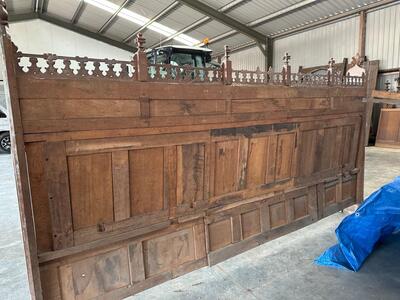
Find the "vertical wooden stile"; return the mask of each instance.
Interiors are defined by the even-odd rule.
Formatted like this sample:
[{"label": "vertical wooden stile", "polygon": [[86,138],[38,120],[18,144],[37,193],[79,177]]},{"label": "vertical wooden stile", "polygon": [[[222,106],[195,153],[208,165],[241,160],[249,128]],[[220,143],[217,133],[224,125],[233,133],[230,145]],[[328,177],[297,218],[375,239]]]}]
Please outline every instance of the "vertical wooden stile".
[{"label": "vertical wooden stile", "polygon": [[42,300],[42,293],[40,275],[37,253],[37,246],[35,236],[34,222],[31,197],[29,186],[29,181],[28,168],[25,153],[25,149],[23,136],[24,132],[23,130],[16,73],[17,53],[17,48],[12,42],[8,30],[8,13],[6,9],[5,1],[0,1],[0,29],[1,39],[0,44],[2,53],[4,88],[6,101],[9,112],[9,116],[11,131],[11,149],[13,161],[21,224],[28,278],[29,286],[32,300]]}]

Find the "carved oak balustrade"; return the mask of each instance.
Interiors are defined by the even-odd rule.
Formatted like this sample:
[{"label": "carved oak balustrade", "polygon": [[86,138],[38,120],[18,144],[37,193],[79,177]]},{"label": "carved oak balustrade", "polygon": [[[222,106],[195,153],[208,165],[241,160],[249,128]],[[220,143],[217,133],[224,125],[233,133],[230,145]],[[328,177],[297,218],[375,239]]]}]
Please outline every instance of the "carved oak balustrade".
[{"label": "carved oak balustrade", "polygon": [[[127,61],[104,59],[96,59],[85,57],[69,57],[52,54],[35,55],[18,52],[17,57],[19,67],[18,71],[23,74],[46,78],[54,77],[61,78],[79,77],[84,78],[105,78],[147,81],[168,82],[216,83],[240,85],[265,85],[306,86],[310,87],[317,86],[364,86],[365,81],[365,74],[358,76],[344,75],[330,68],[326,75],[316,74],[305,74],[300,71],[296,73],[291,72],[290,56],[287,52],[283,59],[283,69],[279,72],[274,72],[271,67],[266,71],[261,71],[259,67],[254,71],[246,70],[233,70],[229,58],[229,48],[225,46],[225,58],[221,68],[199,68],[188,66],[178,66],[166,64],[152,64],[147,62],[144,50],[145,39],[139,33],[138,44],[138,51],[133,57],[132,61]],[[140,77],[143,72],[145,76]]]}]

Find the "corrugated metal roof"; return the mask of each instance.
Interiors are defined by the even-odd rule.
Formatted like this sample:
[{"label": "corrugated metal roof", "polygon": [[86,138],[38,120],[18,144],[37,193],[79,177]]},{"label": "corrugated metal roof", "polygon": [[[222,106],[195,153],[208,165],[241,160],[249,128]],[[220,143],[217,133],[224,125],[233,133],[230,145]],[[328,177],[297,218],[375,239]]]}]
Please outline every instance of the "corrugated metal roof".
[{"label": "corrugated metal roof", "polygon": [[168,6],[174,2],[174,0],[137,0],[132,2],[134,3],[130,5],[128,9],[136,13],[148,18],[151,18],[160,12]]},{"label": "corrugated metal roof", "polygon": [[231,0],[200,0],[200,2],[202,2],[214,8],[214,9],[218,9],[223,6],[233,1]]},{"label": "corrugated metal roof", "polygon": [[335,1],[324,1],[313,4],[301,9],[272,20],[255,28],[257,30],[264,34],[268,35],[277,33],[286,29],[291,29],[312,23],[338,14],[343,13],[370,3],[377,2],[376,0],[339,0]]},{"label": "corrugated metal roof", "polygon": [[193,22],[195,20],[200,19],[205,16],[204,15],[189,7],[185,6],[180,6],[179,8],[175,10],[167,16],[163,18],[159,21],[160,23],[173,29],[177,31],[185,27]]},{"label": "corrugated metal roof", "polygon": [[252,0],[247,3],[236,8],[226,14],[232,17],[245,24],[280,10],[288,6],[303,1],[301,0],[288,0],[284,1],[280,0],[267,0],[269,1],[261,0]]},{"label": "corrugated metal roof", "polygon": [[[219,11],[225,5],[234,3],[233,8],[222,13],[244,24],[251,23],[261,18],[275,16],[264,23],[255,25],[251,28],[263,34],[270,36],[309,24],[331,16],[345,12],[361,6],[383,0],[328,0],[311,2],[313,0],[241,0],[197,0]],[[207,16],[181,3],[167,14],[155,21],[167,28],[169,32],[178,32],[197,21],[203,19]],[[125,0],[85,0],[87,3],[76,25],[97,33],[112,15],[112,12],[106,11],[91,4],[92,1],[108,1],[114,4],[121,5]],[[177,0],[136,0],[125,7],[130,11],[151,20]],[[225,33],[232,31],[230,27],[219,21],[211,19],[184,33],[188,36],[199,41],[207,37],[211,40]],[[76,12],[80,0],[48,0],[47,10],[43,12],[69,23]],[[140,25],[117,16],[114,21],[102,34],[116,41],[121,42],[134,32],[139,29]],[[233,48],[241,44],[251,41],[249,37],[239,33],[219,40],[209,46],[217,52],[223,50],[223,45],[228,44]],[[6,0],[8,9],[15,14],[24,13],[33,9],[32,0]],[[149,29],[143,31],[147,41],[146,45],[151,46],[165,39],[165,35]],[[292,10],[281,15],[278,14],[285,9]],[[175,40],[167,43],[180,43]],[[133,44],[131,39],[127,44]]]},{"label": "corrugated metal roof", "polygon": [[49,1],[47,11],[48,14],[55,17],[58,17],[65,20],[71,20],[73,17],[75,12],[79,5],[80,0],[73,0],[69,1]]},{"label": "corrugated metal roof", "polygon": [[[103,25],[112,15],[112,13],[104,10],[92,5],[87,5],[83,11],[77,23],[77,25],[85,28],[92,31],[97,32]],[[108,1],[121,6],[123,0],[111,0],[113,1]],[[49,0],[50,2],[53,0]]]}]

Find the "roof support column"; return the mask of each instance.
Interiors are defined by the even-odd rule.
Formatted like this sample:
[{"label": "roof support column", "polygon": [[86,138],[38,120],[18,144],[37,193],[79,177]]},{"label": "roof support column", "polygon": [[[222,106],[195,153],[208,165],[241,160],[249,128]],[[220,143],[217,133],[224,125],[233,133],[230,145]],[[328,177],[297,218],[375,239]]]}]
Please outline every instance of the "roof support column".
[{"label": "roof support column", "polygon": [[363,60],[366,54],[365,52],[366,44],[366,28],[367,16],[366,11],[362,11],[360,12],[359,21],[359,36],[358,53]]}]

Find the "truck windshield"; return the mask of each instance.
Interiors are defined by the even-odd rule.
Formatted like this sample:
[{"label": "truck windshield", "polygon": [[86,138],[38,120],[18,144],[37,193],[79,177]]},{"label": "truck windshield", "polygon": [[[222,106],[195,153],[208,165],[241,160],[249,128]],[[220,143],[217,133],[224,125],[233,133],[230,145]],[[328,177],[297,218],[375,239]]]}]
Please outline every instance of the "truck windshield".
[{"label": "truck windshield", "polygon": [[194,53],[193,53],[174,52],[171,56],[171,64],[175,64],[180,66],[189,65],[189,66],[203,68],[204,64],[202,55]]}]

